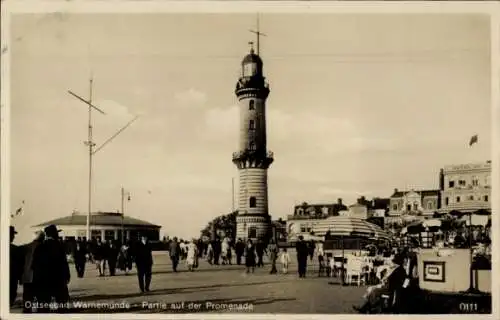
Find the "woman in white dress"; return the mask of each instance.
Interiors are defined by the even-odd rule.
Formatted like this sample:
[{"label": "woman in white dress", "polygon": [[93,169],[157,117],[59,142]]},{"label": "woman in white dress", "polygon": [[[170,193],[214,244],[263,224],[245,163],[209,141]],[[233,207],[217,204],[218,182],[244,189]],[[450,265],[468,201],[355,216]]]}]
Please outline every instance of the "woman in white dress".
[{"label": "woman in white dress", "polygon": [[194,241],[192,241],[188,244],[187,245],[187,253],[186,262],[189,271],[193,271],[194,270],[195,262],[196,257],[197,259],[198,250],[196,245]]}]

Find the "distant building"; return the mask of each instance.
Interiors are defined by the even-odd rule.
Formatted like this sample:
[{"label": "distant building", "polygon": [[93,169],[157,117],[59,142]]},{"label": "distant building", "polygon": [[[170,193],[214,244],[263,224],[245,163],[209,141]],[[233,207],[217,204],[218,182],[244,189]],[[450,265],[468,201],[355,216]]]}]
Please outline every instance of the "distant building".
[{"label": "distant building", "polygon": [[357,218],[365,220],[371,217],[375,216],[380,217],[384,217],[389,208],[390,199],[378,198],[373,198],[372,200],[368,200],[363,196],[358,198],[356,203],[350,206],[348,212],[343,214],[355,218]]},{"label": "distant building", "polygon": [[445,166],[440,172],[440,190],[442,202],[440,212],[449,212],[455,210],[463,212],[469,212],[481,209],[491,210],[491,160],[483,163],[466,164],[462,164]]},{"label": "distant building", "polygon": [[323,204],[309,204],[305,202],[294,207],[294,213],[287,216],[286,227],[287,241],[296,241],[301,234],[306,240],[312,237],[311,232],[313,231],[313,227],[317,222],[325,219],[330,216],[338,216],[339,212],[348,210],[347,206],[342,203],[342,199],[338,198],[337,203]]},{"label": "distant building", "polygon": [[305,202],[300,205],[295,206],[293,215],[288,215],[286,223],[286,231],[288,236],[287,240],[294,241],[301,235],[306,239],[315,238],[313,230],[315,225],[329,217],[334,216],[346,216],[366,220],[374,216],[384,216],[388,210],[390,199],[376,198],[368,200],[364,197],[360,197],[356,202],[348,207],[342,203],[342,199],[338,198],[337,203],[331,204],[309,204]]},{"label": "distant building", "polygon": [[[91,214],[90,218],[91,236],[92,239],[100,239],[104,241],[109,240],[121,240],[123,230],[125,239],[137,239],[142,235],[146,235],[150,241],[155,241],[160,239],[160,232],[161,226],[156,225],[145,221],[133,218],[129,216],[124,216],[120,213],[116,212],[98,212]],[[48,221],[37,225],[33,227],[34,231],[42,230],[47,226],[53,224],[63,231],[59,234],[63,239],[86,240],[86,232],[87,214],[82,214],[75,212],[72,215]]]},{"label": "distant building", "polygon": [[390,198],[390,204],[385,223],[401,223],[402,221],[421,220],[431,216],[440,208],[440,198],[441,194],[440,190],[419,190],[401,191],[396,188]]},{"label": "distant building", "polygon": [[273,233],[273,235],[277,242],[285,242],[287,238],[287,236],[286,221],[281,218],[277,219],[279,220],[272,221]]}]

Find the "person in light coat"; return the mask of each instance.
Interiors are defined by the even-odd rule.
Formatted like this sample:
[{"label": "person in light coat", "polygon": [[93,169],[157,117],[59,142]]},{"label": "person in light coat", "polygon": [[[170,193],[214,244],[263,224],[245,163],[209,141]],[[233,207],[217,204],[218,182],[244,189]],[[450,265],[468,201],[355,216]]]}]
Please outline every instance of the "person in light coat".
[{"label": "person in light coat", "polygon": [[283,274],[287,274],[288,270],[288,267],[291,260],[289,253],[287,252],[287,248],[285,247],[282,252],[280,257],[282,268],[282,272]]},{"label": "person in light coat", "polygon": [[188,243],[186,247],[187,251],[186,263],[189,271],[194,271],[195,266],[198,253],[198,249],[196,244],[194,240],[192,242]]}]

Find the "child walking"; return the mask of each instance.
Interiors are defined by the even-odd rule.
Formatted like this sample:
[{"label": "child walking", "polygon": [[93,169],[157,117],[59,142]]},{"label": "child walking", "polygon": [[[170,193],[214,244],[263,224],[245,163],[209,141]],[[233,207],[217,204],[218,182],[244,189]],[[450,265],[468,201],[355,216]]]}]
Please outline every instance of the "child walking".
[{"label": "child walking", "polygon": [[282,269],[283,274],[286,274],[288,271],[288,266],[291,260],[288,251],[287,253],[287,248],[283,248],[283,250],[280,259],[281,259]]}]

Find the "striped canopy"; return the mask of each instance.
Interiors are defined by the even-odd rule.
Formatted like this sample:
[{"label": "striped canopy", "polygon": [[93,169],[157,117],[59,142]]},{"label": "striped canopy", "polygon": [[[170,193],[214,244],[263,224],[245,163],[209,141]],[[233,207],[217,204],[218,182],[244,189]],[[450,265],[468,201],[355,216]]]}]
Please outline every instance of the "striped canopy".
[{"label": "striped canopy", "polygon": [[358,236],[367,238],[382,239],[390,239],[390,234],[377,225],[373,224],[361,219],[345,216],[333,216],[317,223],[312,227],[315,235],[324,236],[329,231],[332,236]]}]

